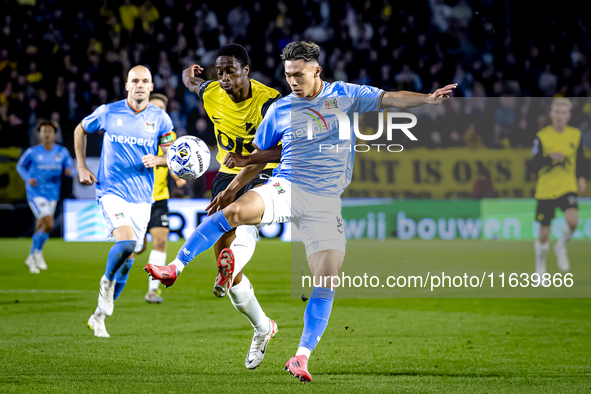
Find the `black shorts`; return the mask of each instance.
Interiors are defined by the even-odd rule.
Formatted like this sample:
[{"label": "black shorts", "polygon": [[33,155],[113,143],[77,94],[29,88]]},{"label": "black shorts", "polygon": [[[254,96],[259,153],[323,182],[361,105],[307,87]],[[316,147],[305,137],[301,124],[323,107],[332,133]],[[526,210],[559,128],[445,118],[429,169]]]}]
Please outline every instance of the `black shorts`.
[{"label": "black shorts", "polygon": [[[218,172],[212,183],[212,200],[218,194],[226,189],[227,187],[236,176],[236,174],[230,174]],[[265,169],[258,174],[255,178],[248,183],[241,189],[237,192],[235,199],[236,200],[245,193],[250,190],[259,185],[266,183],[268,179],[272,176],[273,169]]]},{"label": "black shorts", "polygon": [[169,220],[168,199],[156,201],[152,206],[151,211],[151,216],[148,224],[147,231],[155,227],[162,227],[169,228]]},{"label": "black shorts", "polygon": [[578,201],[577,194],[572,192],[564,195],[556,199],[544,200],[538,200],[537,210],[536,215],[536,221],[538,221],[544,226],[550,225],[551,219],[553,219],[555,215],[555,209],[559,208],[564,211],[570,208],[578,208]]}]

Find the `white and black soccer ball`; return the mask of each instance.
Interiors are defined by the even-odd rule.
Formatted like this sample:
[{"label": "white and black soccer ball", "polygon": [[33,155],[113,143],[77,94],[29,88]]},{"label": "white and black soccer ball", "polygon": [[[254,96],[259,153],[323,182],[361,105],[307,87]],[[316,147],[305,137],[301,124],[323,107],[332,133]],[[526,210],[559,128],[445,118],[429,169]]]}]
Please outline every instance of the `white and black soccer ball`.
[{"label": "white and black soccer ball", "polygon": [[200,139],[194,136],[182,136],[175,140],[168,150],[167,155],[167,165],[171,172],[178,177],[187,180],[196,179],[202,176],[207,170],[210,164],[210,151],[207,145]]}]

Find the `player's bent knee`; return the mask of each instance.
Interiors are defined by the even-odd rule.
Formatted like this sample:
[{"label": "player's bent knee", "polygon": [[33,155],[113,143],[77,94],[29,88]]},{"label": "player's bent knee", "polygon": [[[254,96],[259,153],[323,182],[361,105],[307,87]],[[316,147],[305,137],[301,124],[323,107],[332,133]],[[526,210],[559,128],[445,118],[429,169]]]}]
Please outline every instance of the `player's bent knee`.
[{"label": "player's bent knee", "polygon": [[134,253],[135,248],[137,244],[137,241],[133,240],[124,240],[122,241],[117,241],[117,244],[119,244],[121,249],[121,251],[123,254],[128,256]]},{"label": "player's bent knee", "polygon": [[248,216],[248,208],[244,204],[238,203],[234,203],[229,206],[223,211],[226,218],[229,224],[233,227],[237,227],[241,225],[247,224]]}]

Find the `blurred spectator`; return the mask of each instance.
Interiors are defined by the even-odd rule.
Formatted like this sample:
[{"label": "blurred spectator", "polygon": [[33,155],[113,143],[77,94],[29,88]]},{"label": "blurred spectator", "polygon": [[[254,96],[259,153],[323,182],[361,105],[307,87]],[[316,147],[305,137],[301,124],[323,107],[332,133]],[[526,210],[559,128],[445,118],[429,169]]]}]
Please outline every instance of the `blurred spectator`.
[{"label": "blurred spectator", "polygon": [[490,172],[484,168],[480,168],[477,181],[475,182],[473,190],[474,198],[480,199],[482,198],[495,197],[495,194],[491,178]]}]

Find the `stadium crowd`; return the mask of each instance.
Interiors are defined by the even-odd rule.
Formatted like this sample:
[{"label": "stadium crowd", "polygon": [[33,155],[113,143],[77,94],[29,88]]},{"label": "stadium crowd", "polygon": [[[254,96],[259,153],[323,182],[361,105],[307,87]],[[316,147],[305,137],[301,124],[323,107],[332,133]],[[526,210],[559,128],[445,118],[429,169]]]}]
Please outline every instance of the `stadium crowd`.
[{"label": "stadium crowd", "polygon": [[[178,135],[190,134],[198,136],[211,145],[215,144],[212,127],[198,98],[183,87],[180,76],[183,69],[194,63],[206,66],[206,77],[213,78],[211,64],[219,47],[230,42],[244,44],[251,56],[251,77],[289,94],[278,53],[286,44],[295,40],[308,39],[320,44],[324,78],[329,81],[340,80],[394,90],[433,91],[443,83],[458,83],[456,95],[466,99],[448,101],[445,105],[421,109],[419,124],[429,138],[422,138],[419,145],[434,147],[467,146],[471,148],[486,147],[531,146],[536,131],[547,124],[548,102],[530,97],[575,96],[572,125],[582,128],[586,148],[591,146],[591,103],[584,97],[591,97],[590,67],[587,55],[591,50],[589,14],[583,12],[584,1],[571,1],[568,8],[538,8],[534,22],[523,0],[505,1],[483,0],[418,0],[401,4],[388,0],[369,0],[343,3],[330,0],[281,0],[271,3],[256,1],[247,7],[238,1],[212,2],[157,0],[83,2],[67,7],[57,0],[0,0],[3,11],[0,23],[0,147],[19,146],[25,148],[39,142],[35,127],[40,118],[52,119],[62,126],[57,141],[73,151],[72,132],[81,119],[99,105],[125,98],[124,84],[127,72],[133,65],[142,64],[152,70],[155,91],[165,93],[170,99],[168,110]],[[89,141],[89,155],[100,155],[101,137],[92,135]]]}]

